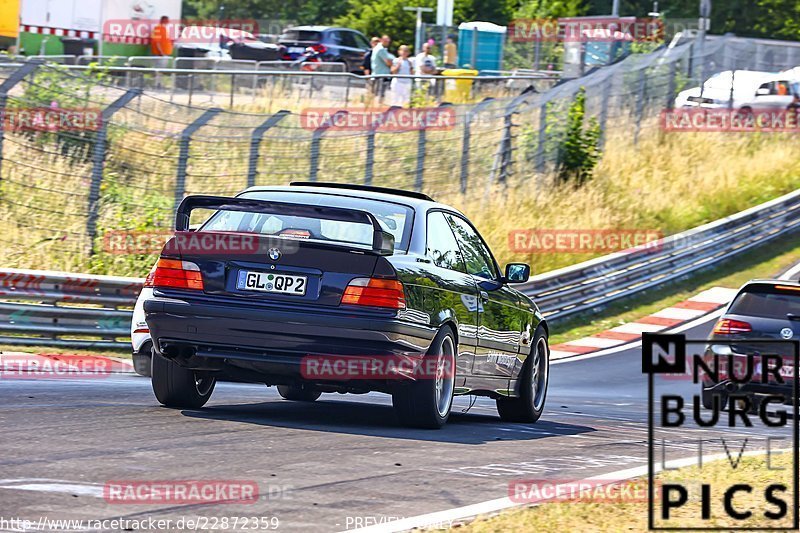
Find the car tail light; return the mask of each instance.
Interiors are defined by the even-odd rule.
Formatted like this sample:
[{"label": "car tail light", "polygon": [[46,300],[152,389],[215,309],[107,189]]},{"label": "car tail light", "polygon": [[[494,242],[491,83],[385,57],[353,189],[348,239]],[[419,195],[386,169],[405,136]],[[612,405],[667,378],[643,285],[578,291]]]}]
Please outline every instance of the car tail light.
[{"label": "car tail light", "polygon": [[374,278],[355,278],[349,283],[344,292],[341,302],[342,304],[402,309],[406,308],[404,289],[402,283],[397,280]]},{"label": "car tail light", "polygon": [[796,286],[777,285],[776,284],[775,289],[780,290],[792,291],[796,292],[800,292],[800,287]]},{"label": "car tail light", "polygon": [[204,290],[202,277],[199,267],[194,263],[187,261],[160,258],[154,269],[145,281],[145,286],[148,286],[146,281],[152,277],[152,287],[169,288],[178,288],[198,290]]},{"label": "car tail light", "polygon": [[156,269],[156,265],[155,264],[146,277],[144,281],[143,287],[153,287],[154,278]]},{"label": "car tail light", "polygon": [[713,334],[726,335],[751,332],[752,328],[749,323],[737,320],[723,318],[718,320],[712,332]]}]

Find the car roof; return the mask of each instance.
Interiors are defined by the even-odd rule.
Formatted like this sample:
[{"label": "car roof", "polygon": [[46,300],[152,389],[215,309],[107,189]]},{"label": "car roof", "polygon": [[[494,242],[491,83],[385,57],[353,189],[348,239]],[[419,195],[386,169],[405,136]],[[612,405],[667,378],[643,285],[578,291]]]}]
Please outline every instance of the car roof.
[{"label": "car roof", "polygon": [[313,25],[305,25],[301,26],[295,26],[287,28],[283,31],[314,31],[321,32],[332,29],[348,29],[346,28],[340,28],[335,26]]},{"label": "car roof", "polygon": [[762,285],[784,285],[789,286],[796,287],[800,288],[800,280],[769,279],[754,279],[745,283],[741,288],[745,288],[751,285],[761,284]]},{"label": "car roof", "polygon": [[299,192],[317,194],[324,194],[357,198],[365,198],[402,204],[419,211],[424,211],[435,208],[444,209],[461,214],[457,209],[430,199],[393,193],[388,189],[380,190],[376,188],[372,190],[366,190],[362,188],[347,188],[345,184],[331,184],[327,186],[320,184],[318,185],[263,186],[250,187],[238,194],[267,191]]}]

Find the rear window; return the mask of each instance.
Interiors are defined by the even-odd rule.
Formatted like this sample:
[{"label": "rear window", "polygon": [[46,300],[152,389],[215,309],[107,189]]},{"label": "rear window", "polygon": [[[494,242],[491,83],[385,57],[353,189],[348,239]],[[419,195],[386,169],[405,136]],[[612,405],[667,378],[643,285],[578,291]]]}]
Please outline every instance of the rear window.
[{"label": "rear window", "polygon": [[279,36],[279,42],[319,42],[321,39],[321,33],[316,31],[298,30],[288,30]]},{"label": "rear window", "polygon": [[786,319],[788,314],[800,315],[800,288],[789,287],[783,290],[780,286],[762,286],[749,287],[736,298],[728,312],[734,314],[768,318]]},{"label": "rear window", "polygon": [[[201,227],[202,231],[226,231],[252,233],[288,238],[295,238],[363,245],[368,247],[372,246],[373,230],[372,225],[324,219],[283,215],[279,212],[271,213],[253,213],[237,211],[218,211]],[[348,208],[369,212],[376,217],[383,229],[395,237],[395,251],[406,251],[408,247],[413,211],[410,207],[396,203],[332,195],[275,191],[261,191],[240,195],[241,198],[248,198],[301,204]]]}]

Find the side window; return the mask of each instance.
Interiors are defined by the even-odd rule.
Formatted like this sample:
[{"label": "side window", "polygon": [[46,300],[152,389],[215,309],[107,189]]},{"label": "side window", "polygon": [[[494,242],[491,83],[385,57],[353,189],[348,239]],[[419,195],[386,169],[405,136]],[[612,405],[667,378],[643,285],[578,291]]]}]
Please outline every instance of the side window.
[{"label": "side window", "polygon": [[342,36],[340,31],[331,31],[328,35],[329,41],[331,44],[342,45]]},{"label": "side window", "polygon": [[461,272],[465,272],[463,261],[459,252],[459,248],[450,226],[443,213],[439,211],[428,213],[427,224],[427,230],[426,253],[433,261],[435,265],[444,268]]},{"label": "side window", "polygon": [[446,215],[450,222],[463,255],[467,273],[479,277],[491,280],[497,280],[499,276],[495,267],[491,254],[479,235],[467,222],[459,217],[451,215]]},{"label": "side window", "polygon": [[357,49],[358,48],[366,50],[370,49],[370,45],[368,40],[362,35],[357,33],[353,33],[355,40]]},{"label": "side window", "polygon": [[347,47],[356,48],[357,46],[354,33],[349,31],[340,31],[341,39],[341,44]]}]

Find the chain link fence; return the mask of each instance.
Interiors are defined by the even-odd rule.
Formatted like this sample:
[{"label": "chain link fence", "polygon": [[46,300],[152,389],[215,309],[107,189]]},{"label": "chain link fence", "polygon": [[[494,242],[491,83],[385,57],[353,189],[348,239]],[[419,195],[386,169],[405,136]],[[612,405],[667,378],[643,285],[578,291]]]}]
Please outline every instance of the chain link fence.
[{"label": "chain link fence", "polygon": [[[123,254],[108,243],[120,233],[168,232],[171,228],[175,206],[188,193],[232,195],[251,185],[285,184],[292,181],[350,182],[423,191],[446,202],[459,195],[472,198],[478,207],[481,198],[510,186],[531,195],[552,185],[566,132],[568,107],[582,87],[585,91],[588,116],[597,121],[603,133],[606,151],[615,149],[611,139],[622,137],[635,144],[642,135],[659,131],[658,113],[670,106],[677,92],[721,70],[740,69],[779,70],[794,67],[800,59],[800,44],[721,37],[708,40],[702,47],[694,40],[647,55],[634,55],[616,64],[541,91],[533,87],[513,91],[514,96],[487,98],[471,104],[433,103],[434,109],[446,109],[453,119],[446,128],[418,128],[390,131],[375,128],[354,130],[309,125],[298,107],[266,114],[184,104],[147,90],[111,84],[100,70],[71,70],[31,62],[0,67],[0,108],[4,113],[0,131],[0,241],[6,266],[141,276],[150,268],[154,257],[146,251]],[[9,120],[24,109],[86,109],[100,115],[93,128],[28,130]]]}]

